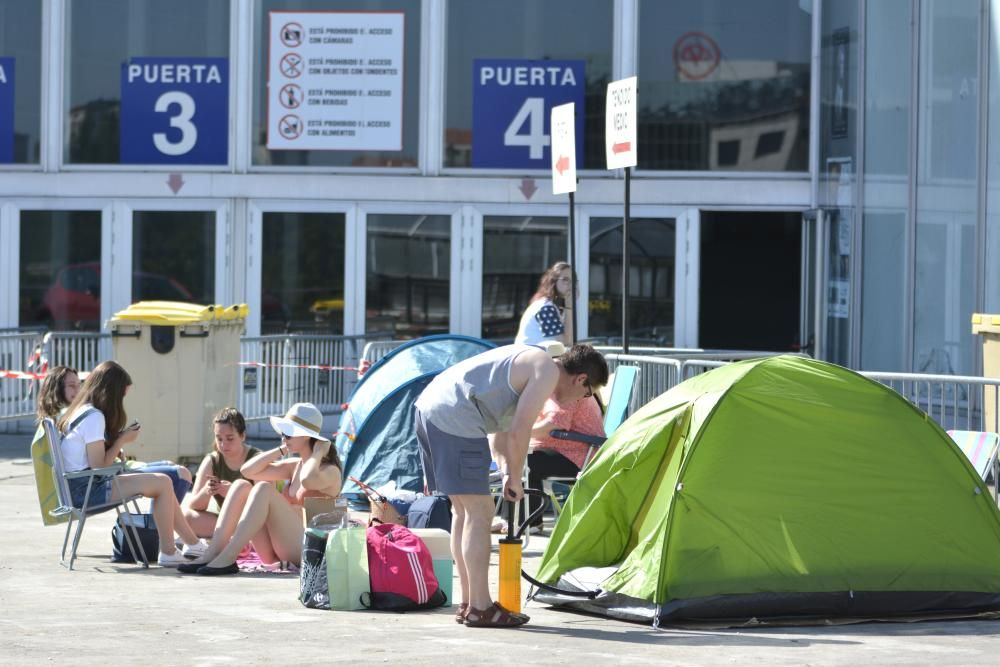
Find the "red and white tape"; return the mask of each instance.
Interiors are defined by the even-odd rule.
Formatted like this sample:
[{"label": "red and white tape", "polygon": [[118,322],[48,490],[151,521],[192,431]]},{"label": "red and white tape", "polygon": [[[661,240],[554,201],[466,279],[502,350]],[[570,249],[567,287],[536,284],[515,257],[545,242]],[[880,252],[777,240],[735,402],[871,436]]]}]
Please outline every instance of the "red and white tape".
[{"label": "red and white tape", "polygon": [[40,380],[46,378],[46,373],[44,372],[39,373],[19,371],[4,370],[0,370],[0,378],[34,380]]},{"label": "red and white tape", "polygon": [[260,362],[239,362],[238,366],[265,368],[291,368],[330,371],[358,371],[357,367],[323,365],[313,364],[275,364]]}]

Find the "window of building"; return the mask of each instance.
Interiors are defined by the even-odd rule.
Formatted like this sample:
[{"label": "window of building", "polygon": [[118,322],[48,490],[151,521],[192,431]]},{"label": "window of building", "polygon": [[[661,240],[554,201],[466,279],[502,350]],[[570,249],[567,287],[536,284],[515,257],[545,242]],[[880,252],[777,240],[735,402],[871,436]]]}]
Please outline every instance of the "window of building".
[{"label": "window of building", "polygon": [[132,301],[162,300],[209,304],[215,304],[215,212],[137,211],[133,215],[133,256]]},{"label": "window of building", "polygon": [[421,8],[419,0],[261,0],[257,5],[255,20],[256,54],[252,138],[254,166],[417,167],[419,141]]},{"label": "window of building", "polygon": [[486,338],[512,342],[517,333],[521,316],[535,290],[543,273],[556,262],[568,260],[568,226],[566,218],[529,216],[483,216],[482,336]]},{"label": "window of building", "polygon": [[[613,3],[602,0],[509,0],[501,3],[488,0],[462,0],[448,4],[446,100],[445,107],[444,163],[445,167],[550,168],[547,131],[550,103],[572,87],[564,69],[547,70],[544,61],[557,61],[561,67],[575,60],[583,65],[584,81],[572,81],[581,87],[582,104],[577,104],[576,113],[583,116],[583,153],[576,156],[581,169],[605,169],[604,118],[606,87],[612,74]],[[474,80],[476,59],[498,60],[486,83]],[[516,71],[517,66],[544,69],[534,86],[531,70]],[[486,164],[472,152],[489,150],[492,157]],[[502,85],[495,98],[489,97],[493,80]],[[474,125],[482,134],[474,136]]]},{"label": "window of building", "polygon": [[[639,168],[663,170],[807,171],[808,163],[811,19],[800,0],[706,0],[686,3],[642,0],[639,7],[639,38],[638,75],[640,83],[638,114]],[[752,148],[763,131],[772,134],[779,147],[762,153],[743,151],[736,162],[730,161],[731,153],[722,149],[722,143],[740,140]],[[713,145],[718,145],[719,160],[712,163]]]},{"label": "window of building", "polygon": [[[630,245],[629,307],[630,339],[631,344],[643,343],[670,345],[674,343],[674,279],[676,224],[674,219],[640,219],[630,219],[629,229]],[[590,223],[589,311],[588,330],[589,337],[622,339],[622,251],[623,243],[621,218],[591,218]]]},{"label": "window of building", "polygon": [[20,217],[19,303],[19,325],[24,326],[42,325],[57,330],[76,329],[94,331],[100,330],[101,306],[101,211],[22,211]]},{"label": "window of building", "polygon": [[344,294],[345,216],[341,213],[297,213],[269,212],[263,214],[262,244],[263,252],[261,283],[261,333],[302,332],[343,333]]},{"label": "window of building", "polygon": [[451,218],[443,215],[400,215],[368,214],[367,222],[366,333],[391,331],[393,338],[412,338],[449,331],[450,287]]},{"label": "window of building", "polygon": [[18,0],[0,0],[0,84],[0,164],[13,164],[38,163],[40,154],[41,24],[41,3]]},{"label": "window of building", "polygon": [[67,4],[68,39],[65,124],[65,158],[69,163],[84,164],[140,163],[145,164],[227,164],[229,110],[228,59],[229,54],[230,8],[229,0],[175,0],[168,3],[145,0],[70,0]]}]

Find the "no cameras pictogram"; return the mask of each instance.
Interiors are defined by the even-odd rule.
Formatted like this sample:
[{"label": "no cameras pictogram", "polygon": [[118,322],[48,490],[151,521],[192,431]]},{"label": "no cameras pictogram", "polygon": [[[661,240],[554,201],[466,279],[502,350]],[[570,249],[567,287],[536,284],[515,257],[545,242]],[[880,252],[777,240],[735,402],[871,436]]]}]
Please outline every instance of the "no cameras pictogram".
[{"label": "no cameras pictogram", "polygon": [[299,23],[291,22],[286,24],[281,28],[280,35],[281,42],[287,47],[292,48],[301,46],[304,32],[302,27]]}]

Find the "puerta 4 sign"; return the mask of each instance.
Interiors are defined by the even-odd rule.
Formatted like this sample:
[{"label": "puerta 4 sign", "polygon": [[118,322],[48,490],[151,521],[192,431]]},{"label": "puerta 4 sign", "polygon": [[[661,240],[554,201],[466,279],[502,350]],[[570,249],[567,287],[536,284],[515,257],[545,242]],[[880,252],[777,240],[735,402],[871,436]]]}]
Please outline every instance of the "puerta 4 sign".
[{"label": "puerta 4 sign", "polygon": [[121,105],[120,158],[122,163],[137,164],[226,164],[228,160],[228,95],[229,89],[228,58],[192,58],[134,57],[123,63],[121,74]]},{"label": "puerta 4 sign", "polygon": [[0,163],[8,163],[13,162],[14,124],[15,94],[14,87],[15,59],[11,57],[0,57]]},{"label": "puerta 4 sign", "polygon": [[[550,115],[552,107],[571,102],[575,103],[577,109],[583,110],[585,82],[585,63],[581,60],[528,60],[476,59],[474,63],[473,102],[472,166],[487,168],[531,168],[548,170],[550,166]],[[577,153],[583,155],[583,113],[578,113],[575,130]]]}]

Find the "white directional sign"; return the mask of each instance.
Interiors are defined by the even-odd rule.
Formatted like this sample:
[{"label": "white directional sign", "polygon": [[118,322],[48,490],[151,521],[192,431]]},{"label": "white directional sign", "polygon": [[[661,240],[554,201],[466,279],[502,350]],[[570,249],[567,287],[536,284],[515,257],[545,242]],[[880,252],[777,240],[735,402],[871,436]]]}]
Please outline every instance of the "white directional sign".
[{"label": "white directional sign", "polygon": [[636,114],[637,78],[635,76],[613,82],[608,85],[606,103],[606,156],[608,169],[632,167],[637,164],[637,118]]},{"label": "white directional sign", "polygon": [[553,194],[562,194],[576,191],[576,151],[575,128],[575,103],[567,103],[552,108],[550,125],[551,131],[551,161]]}]

